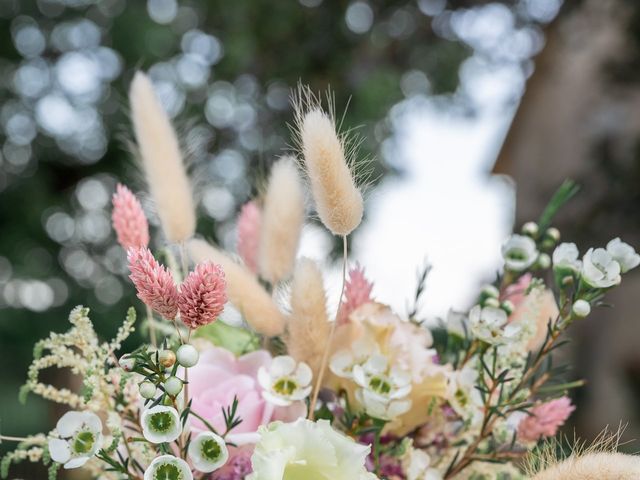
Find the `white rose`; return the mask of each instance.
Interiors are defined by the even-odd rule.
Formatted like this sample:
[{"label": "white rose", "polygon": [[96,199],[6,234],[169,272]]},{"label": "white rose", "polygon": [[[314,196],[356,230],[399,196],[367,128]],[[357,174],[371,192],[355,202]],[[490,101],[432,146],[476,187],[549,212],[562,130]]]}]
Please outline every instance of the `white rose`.
[{"label": "white rose", "polygon": [[640,255],[636,253],[633,247],[626,243],[621,241],[620,238],[615,238],[608,243],[606,249],[609,254],[620,264],[621,272],[625,273],[636,267],[640,264]]},{"label": "white rose", "polygon": [[583,258],[582,277],[587,284],[595,288],[606,288],[611,287],[620,283],[621,279],[620,275],[621,271],[620,265],[607,250],[600,248],[595,249],[591,248],[587,252]]},{"label": "white rose", "polygon": [[524,271],[534,263],[537,259],[539,254],[535,243],[533,239],[526,236],[514,234],[502,245],[502,255],[504,259],[506,268],[513,271]]}]

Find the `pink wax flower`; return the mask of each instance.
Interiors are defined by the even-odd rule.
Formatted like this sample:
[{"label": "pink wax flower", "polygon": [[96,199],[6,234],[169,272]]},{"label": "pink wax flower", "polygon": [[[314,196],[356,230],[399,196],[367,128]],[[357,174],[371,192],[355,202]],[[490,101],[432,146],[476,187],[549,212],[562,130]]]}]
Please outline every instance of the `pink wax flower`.
[{"label": "pink wax flower", "polygon": [[[277,407],[265,400],[262,395],[262,389],[257,380],[257,372],[261,366],[269,367],[272,360],[270,353],[262,349],[236,358],[231,352],[215,346],[201,352],[199,363],[189,370],[189,389],[192,400],[192,408],[196,413],[204,418],[219,432],[225,432],[225,424],[222,409],[232,405],[234,397],[238,398],[237,416],[242,419],[242,423],[232,430],[227,438],[233,443],[240,446],[255,443],[259,438],[257,431],[259,426],[267,424],[274,420],[291,421],[306,414],[305,402],[296,402],[287,407]],[[193,416],[190,421],[191,429],[196,433],[206,430],[205,424]]]},{"label": "pink wax flower", "polygon": [[564,396],[535,406],[530,410],[531,415],[528,415],[522,419],[518,426],[518,440],[525,442],[533,442],[537,441],[542,437],[551,437],[556,435],[558,428],[563,425],[575,408],[568,397]]},{"label": "pink wax flower", "polygon": [[189,328],[194,329],[214,322],[222,312],[227,301],[225,276],[221,266],[210,262],[204,262],[196,266],[195,270],[190,273],[181,285],[178,301],[178,306],[182,322]]},{"label": "pink wax flower", "polygon": [[347,283],[346,281],[344,299],[340,307],[338,318],[338,325],[347,323],[349,315],[359,307],[365,304],[373,301],[371,295],[373,284],[365,276],[364,269],[358,264],[349,271]]},{"label": "pink wax flower", "polygon": [[261,210],[255,201],[251,201],[242,206],[238,219],[237,230],[237,249],[240,256],[248,268],[256,274],[258,267],[258,255],[260,238],[261,222]]},{"label": "pink wax flower", "polygon": [[112,217],[112,223],[117,235],[118,243],[126,250],[132,247],[147,247],[149,243],[149,230],[148,223],[140,203],[133,193],[124,185],[118,184],[112,199],[113,208]]},{"label": "pink wax flower", "polygon": [[155,259],[149,249],[145,247],[135,247],[128,250],[127,257],[131,273],[129,277],[135,285],[138,297],[154,311],[167,319],[172,320],[176,317],[178,310],[178,292],[171,273]]}]

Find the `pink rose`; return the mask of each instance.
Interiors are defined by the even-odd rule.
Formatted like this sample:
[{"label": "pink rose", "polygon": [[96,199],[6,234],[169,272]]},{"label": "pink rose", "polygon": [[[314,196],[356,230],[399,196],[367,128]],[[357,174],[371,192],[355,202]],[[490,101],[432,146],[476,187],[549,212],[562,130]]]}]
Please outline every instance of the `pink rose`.
[{"label": "pink rose", "polygon": [[[213,347],[201,353],[199,363],[188,371],[189,391],[193,411],[204,418],[221,434],[225,432],[225,423],[222,409],[232,405],[234,397],[238,398],[237,416],[243,420],[228,436],[228,440],[238,445],[254,443],[258,440],[257,430],[259,426],[267,424],[274,420],[291,421],[306,414],[306,405],[302,402],[295,403],[288,407],[276,407],[265,400],[262,395],[262,390],[256,378],[258,369],[262,366],[268,367],[272,360],[270,353],[264,350],[255,351],[237,358],[230,352],[221,348]],[[203,422],[192,416],[190,420],[191,427],[196,433],[207,429]]]}]

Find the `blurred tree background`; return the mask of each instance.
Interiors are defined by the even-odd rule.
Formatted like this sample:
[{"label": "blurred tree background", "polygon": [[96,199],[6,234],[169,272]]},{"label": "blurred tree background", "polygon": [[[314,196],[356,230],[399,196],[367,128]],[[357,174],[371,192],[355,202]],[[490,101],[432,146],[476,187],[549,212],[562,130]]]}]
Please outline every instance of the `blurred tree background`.
[{"label": "blurred tree background", "polygon": [[[290,145],[287,123],[293,119],[288,97],[300,80],[317,90],[334,89],[338,112],[349,103],[343,123],[364,137],[363,154],[375,158],[373,176],[402,175],[402,165],[394,156],[392,137],[394,108],[409,101],[438,97],[446,108],[475,115],[465,81],[479,71],[490,72],[507,66],[523,77],[555,78],[546,70],[535,71],[533,57],[557,44],[558,34],[574,28],[576,11],[589,15],[595,4],[625,9],[612,27],[624,41],[624,49],[636,54],[615,60],[607,53],[622,48],[619,42],[604,47],[602,68],[610,82],[624,81],[638,92],[640,9],[635,1],[487,0],[241,0],[233,2],[218,0],[0,0],[0,301],[0,351],[11,367],[0,370],[0,432],[19,435],[52,427],[52,417],[47,406],[30,396],[26,408],[17,403],[17,390],[24,379],[34,341],[53,331],[66,330],[68,310],[81,303],[90,307],[98,332],[110,337],[135,298],[127,280],[122,249],[116,245],[110,224],[110,198],[117,181],[122,181],[143,195],[144,185],[134,165],[126,99],[127,87],[136,68],[148,71],[163,102],[180,130],[195,179],[200,215],[198,231],[233,249],[234,220],[239,207],[252,196],[272,161]],[[633,148],[624,151],[625,168],[611,173],[620,180],[614,192],[606,188],[599,206],[623,203],[625,215],[636,215],[617,229],[637,228],[639,152],[637,138]],[[523,141],[509,136],[500,157],[498,171],[512,174],[524,182],[534,178],[516,167],[527,158],[507,148]],[[519,192],[520,203],[547,195],[561,180],[552,167],[536,172],[548,182],[536,193]],[[605,136],[590,152],[605,169],[621,164],[606,159],[621,154]],[[562,103],[543,107],[536,125],[543,125]],[[566,51],[553,68],[572,66],[573,57]],[[503,108],[512,109],[520,101],[520,92],[509,98]],[[587,33],[574,48],[579,49],[594,38]],[[574,232],[586,239],[593,235],[582,228]],[[42,478],[26,468],[23,478]],[[553,137],[566,132],[543,130]],[[154,223],[153,208],[144,202]],[[531,133],[527,122],[520,130]],[[571,96],[572,106],[582,100]],[[571,70],[566,85],[571,91]]]}]

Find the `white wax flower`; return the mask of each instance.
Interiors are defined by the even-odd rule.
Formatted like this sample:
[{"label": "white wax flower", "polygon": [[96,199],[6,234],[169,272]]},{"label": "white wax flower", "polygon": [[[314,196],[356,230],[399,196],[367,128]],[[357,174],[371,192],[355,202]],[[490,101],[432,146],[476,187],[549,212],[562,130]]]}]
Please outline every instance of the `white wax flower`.
[{"label": "white wax flower", "polygon": [[101,448],[102,440],[102,422],[96,414],[89,412],[68,411],[58,421],[56,427],[58,438],[49,437],[48,444],[51,457],[55,462],[63,464],[65,469],[71,469],[83,466]]},{"label": "white wax flower", "polygon": [[212,432],[202,432],[195,437],[191,442],[188,449],[188,455],[195,469],[201,472],[210,473],[220,468],[227,462],[229,455],[226,444],[223,438]]},{"label": "white wax flower", "polygon": [[460,370],[455,370],[447,374],[447,400],[450,405],[458,415],[465,419],[471,419],[473,424],[481,420],[483,404],[481,395],[476,386],[478,383],[478,373],[476,369],[469,365]]},{"label": "white wax flower", "polygon": [[411,391],[411,375],[396,368],[390,368],[386,357],[376,353],[362,365],[356,365],[353,369],[353,379],[360,388],[355,393],[357,399],[364,409],[366,413],[373,417],[382,419],[391,420],[408,411],[411,407],[412,402],[407,397]]},{"label": "white wax flower", "polygon": [[579,255],[578,249],[575,243],[562,243],[555,248],[552,257],[554,269],[562,271],[572,271],[576,273],[580,272],[583,263],[578,259]]},{"label": "white wax flower", "polygon": [[175,408],[167,406],[159,405],[143,411],[141,417],[141,423],[144,438],[150,442],[156,444],[175,441],[182,432],[179,414]]},{"label": "white wax flower", "polygon": [[507,314],[503,309],[492,307],[484,307],[477,305],[469,311],[469,323],[471,332],[473,336],[481,340],[494,345],[508,343],[516,340],[521,330],[520,326],[507,324],[508,319]]},{"label": "white wax flower", "polygon": [[274,422],[265,427],[260,428],[261,439],[257,444],[251,459],[253,471],[245,480],[323,479],[342,480],[375,480],[376,476],[368,472],[364,466],[371,447],[357,443],[349,437],[333,429],[328,421],[324,420],[313,422],[302,417],[292,423]]},{"label": "white wax flower", "polygon": [[183,460],[172,455],[163,455],[154,459],[145,471],[144,476],[144,480],[193,480],[193,476],[189,465]]},{"label": "white wax flower", "polygon": [[343,349],[336,352],[331,358],[329,364],[330,370],[336,375],[343,378],[352,378],[354,366],[363,364],[369,358],[377,352],[377,345],[366,337],[356,340],[349,349]]},{"label": "white wax flower", "polygon": [[269,402],[278,406],[290,406],[293,402],[302,400],[310,394],[312,389],[311,383],[312,377],[312,372],[309,366],[303,362],[296,362],[291,356],[278,356],[273,359],[269,367],[260,367],[257,377],[259,383],[263,389],[262,395]]},{"label": "white wax flower", "polygon": [[626,243],[621,241],[620,238],[615,238],[608,243],[606,249],[609,254],[620,264],[621,272],[625,273],[636,267],[640,264],[640,255],[636,253],[633,247]]},{"label": "white wax flower", "polygon": [[425,451],[411,447],[410,447],[405,455],[403,459],[403,466],[407,480],[442,480],[442,476],[439,471],[431,467],[431,458]]},{"label": "white wax flower", "polygon": [[621,266],[608,251],[602,248],[593,249],[591,247],[583,257],[582,277],[587,284],[595,288],[608,288],[620,283],[621,279]]},{"label": "white wax flower", "polygon": [[538,251],[534,240],[527,236],[514,234],[502,245],[502,255],[504,259],[506,268],[513,271],[524,271],[534,263],[538,257]]}]

